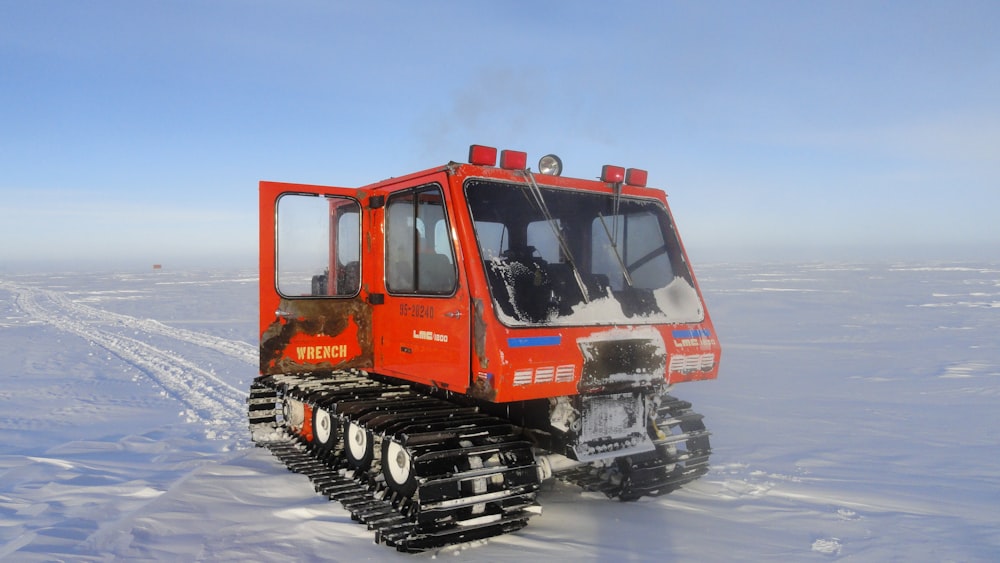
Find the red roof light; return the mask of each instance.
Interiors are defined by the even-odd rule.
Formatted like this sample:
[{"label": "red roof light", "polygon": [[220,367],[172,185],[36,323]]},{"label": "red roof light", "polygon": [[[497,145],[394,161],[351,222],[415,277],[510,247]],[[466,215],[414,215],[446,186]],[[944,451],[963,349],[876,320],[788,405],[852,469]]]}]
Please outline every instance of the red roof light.
[{"label": "red roof light", "polygon": [[471,145],[469,152],[469,163],[476,165],[489,166],[495,166],[497,157],[497,149],[495,148],[482,145]]},{"label": "red roof light", "polygon": [[640,187],[645,187],[647,183],[648,172],[644,170],[633,168],[626,169],[625,181],[627,184]]},{"label": "red roof light", "polygon": [[527,153],[525,152],[508,150],[502,150],[500,157],[500,167],[504,169],[523,170],[527,168]]},{"label": "red roof light", "polygon": [[625,169],[624,167],[609,165],[603,165],[602,171],[600,179],[605,182],[610,182],[619,183],[624,181],[625,177]]}]

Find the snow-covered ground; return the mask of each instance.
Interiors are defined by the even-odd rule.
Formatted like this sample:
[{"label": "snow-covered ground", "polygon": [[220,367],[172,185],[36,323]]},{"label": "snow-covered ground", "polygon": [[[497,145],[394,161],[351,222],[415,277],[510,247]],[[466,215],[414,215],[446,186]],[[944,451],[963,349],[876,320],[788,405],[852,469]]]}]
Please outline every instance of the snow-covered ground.
[{"label": "snow-covered ground", "polygon": [[244,420],[244,393],[256,370],[256,280],[254,271],[197,273],[159,271],[134,274],[2,275],[0,283],[0,559],[15,561],[194,560],[448,560],[783,561],[996,561],[1000,553],[1000,264],[702,265],[697,271],[724,349],[720,380],[677,386],[675,394],[694,403],[713,431],[713,469],[706,477],[682,491],[658,499],[620,504],[560,483],[548,483],[539,497],[545,511],[517,534],[410,556],[373,544],[369,532],[339,506],[316,495],[305,477],[292,473],[249,442]]}]

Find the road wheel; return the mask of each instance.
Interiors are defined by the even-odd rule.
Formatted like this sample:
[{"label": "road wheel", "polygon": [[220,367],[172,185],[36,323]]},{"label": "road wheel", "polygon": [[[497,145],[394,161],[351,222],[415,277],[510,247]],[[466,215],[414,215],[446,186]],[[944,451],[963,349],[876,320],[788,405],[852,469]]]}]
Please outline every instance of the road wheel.
[{"label": "road wheel", "polygon": [[350,466],[354,469],[364,471],[370,468],[374,455],[374,438],[371,432],[354,421],[345,421],[344,442],[345,456]]},{"label": "road wheel", "polygon": [[417,489],[417,479],[412,457],[407,448],[395,440],[384,439],[382,449],[382,471],[386,484],[394,491],[408,499]]},{"label": "road wheel", "polygon": [[337,439],[337,430],[334,424],[333,418],[327,410],[317,407],[313,409],[312,424],[312,432],[314,439],[314,443],[320,453],[324,454],[330,452],[333,448]]}]

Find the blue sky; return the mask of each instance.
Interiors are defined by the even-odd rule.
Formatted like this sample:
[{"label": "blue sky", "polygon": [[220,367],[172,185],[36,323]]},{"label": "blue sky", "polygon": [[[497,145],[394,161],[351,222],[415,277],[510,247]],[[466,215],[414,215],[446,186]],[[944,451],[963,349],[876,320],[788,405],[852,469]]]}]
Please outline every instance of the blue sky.
[{"label": "blue sky", "polygon": [[1000,48],[1000,3],[990,1],[670,2],[666,1],[564,2],[89,1],[0,1],[0,269],[209,264],[253,265],[256,248],[256,188],[261,179],[353,186],[465,158],[471,142],[529,151],[529,162],[550,151],[562,156],[567,175],[593,177],[605,163],[646,168],[652,185],[665,188],[694,261],[739,259],[996,258],[1000,253]]}]

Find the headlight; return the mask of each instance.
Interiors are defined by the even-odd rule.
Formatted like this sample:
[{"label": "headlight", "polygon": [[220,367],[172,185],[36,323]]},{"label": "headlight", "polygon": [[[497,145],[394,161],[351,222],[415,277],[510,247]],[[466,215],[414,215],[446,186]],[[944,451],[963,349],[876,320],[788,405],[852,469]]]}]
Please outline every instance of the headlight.
[{"label": "headlight", "polygon": [[541,174],[559,176],[562,171],[562,163],[558,156],[553,154],[549,154],[544,156],[539,160],[538,169]]}]

